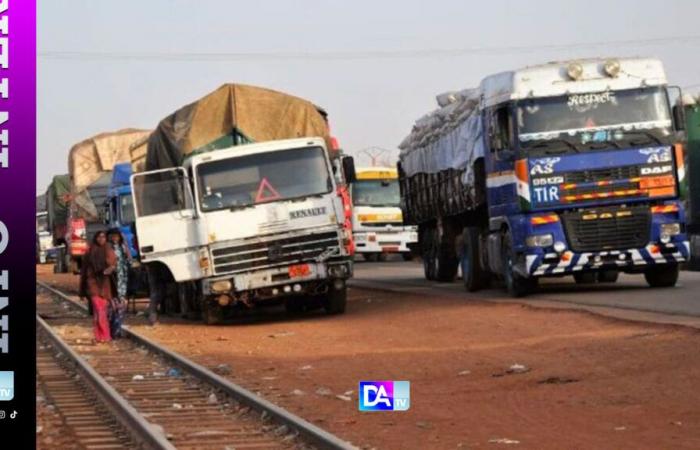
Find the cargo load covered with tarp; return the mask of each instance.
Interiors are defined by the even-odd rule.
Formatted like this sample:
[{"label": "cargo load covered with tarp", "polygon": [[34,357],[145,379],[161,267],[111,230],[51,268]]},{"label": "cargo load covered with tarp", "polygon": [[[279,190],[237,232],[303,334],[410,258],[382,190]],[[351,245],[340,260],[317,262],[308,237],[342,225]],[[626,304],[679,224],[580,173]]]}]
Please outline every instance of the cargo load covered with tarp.
[{"label": "cargo load covered with tarp", "polygon": [[305,137],[320,137],[326,139],[327,149],[332,150],[331,140],[325,112],[320,108],[307,100],[265,88],[239,84],[225,84],[210,94],[176,111],[162,120],[149,139],[147,151],[145,169],[152,170],[179,166],[188,155],[249,143]]},{"label": "cargo load covered with tarp", "polygon": [[[98,134],[75,145],[71,148],[69,156],[70,193],[72,197],[71,210],[74,217],[82,217],[89,221],[97,221],[99,217],[97,208],[104,200],[111,176],[111,172],[116,164],[127,162],[131,162],[130,148],[133,143],[148,136],[150,132],[146,130],[130,129],[125,129],[114,132]],[[95,196],[99,190],[99,195]]]},{"label": "cargo load covered with tarp", "polygon": [[146,170],[146,158],[149,139],[151,135],[150,133],[142,138],[141,138],[131,144],[129,149],[132,171],[134,173],[142,172]]},{"label": "cargo load covered with tarp", "polygon": [[402,209],[406,223],[421,223],[438,216],[459,214],[467,210],[472,210],[485,203],[485,194],[478,181],[477,176],[483,176],[483,157],[485,153],[485,143],[482,131],[483,127],[479,104],[479,91],[474,88],[460,91],[446,93],[436,96],[439,108],[416,121],[410,134],[400,143],[399,170]]},{"label": "cargo load covered with tarp", "polygon": [[471,170],[474,161],[484,155],[484,144],[479,104],[478,89],[467,89],[460,91],[441,94],[436,97],[440,108],[424,116],[416,121],[410,134],[399,144],[401,166],[405,174],[410,177],[416,174],[432,174],[451,169],[463,171],[463,182],[468,185],[472,183],[473,174]]},{"label": "cargo load covered with tarp", "polygon": [[70,178],[68,174],[54,176],[51,183],[47,188],[46,197],[47,220],[49,229],[53,236],[55,245],[59,245],[64,238],[70,200]]}]

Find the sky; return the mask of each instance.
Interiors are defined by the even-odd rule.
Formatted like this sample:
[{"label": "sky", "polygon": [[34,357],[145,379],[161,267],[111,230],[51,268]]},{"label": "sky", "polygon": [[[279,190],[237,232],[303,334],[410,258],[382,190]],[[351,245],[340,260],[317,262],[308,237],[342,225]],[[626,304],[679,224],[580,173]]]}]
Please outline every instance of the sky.
[{"label": "sky", "polygon": [[166,115],[231,81],[278,89],[322,105],[329,113],[332,130],[346,151],[360,155],[358,163],[368,163],[365,149],[386,149],[386,155],[396,155],[398,143],[407,135],[416,119],[436,107],[435,94],[476,86],[482,78],[492,73],[550,61],[585,57],[654,56],[663,60],[670,83],[700,91],[700,1],[630,1],[588,0],[584,2],[492,0],[474,3],[461,0],[346,1],[330,0],[245,1],[227,0],[72,0],[52,1],[38,1],[37,194],[44,192],[53,175],[66,173],[70,146],[97,133],[131,127],[153,129]]}]

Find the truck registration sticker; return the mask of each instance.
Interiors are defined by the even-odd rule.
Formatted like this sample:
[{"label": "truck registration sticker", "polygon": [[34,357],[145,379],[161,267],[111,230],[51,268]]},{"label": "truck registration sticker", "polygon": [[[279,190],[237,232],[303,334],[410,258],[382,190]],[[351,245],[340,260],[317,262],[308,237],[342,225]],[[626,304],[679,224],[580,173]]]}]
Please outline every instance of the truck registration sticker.
[{"label": "truck registration sticker", "polygon": [[307,276],[311,274],[311,267],[307,264],[299,264],[293,265],[288,267],[288,273],[290,278],[298,278]]}]

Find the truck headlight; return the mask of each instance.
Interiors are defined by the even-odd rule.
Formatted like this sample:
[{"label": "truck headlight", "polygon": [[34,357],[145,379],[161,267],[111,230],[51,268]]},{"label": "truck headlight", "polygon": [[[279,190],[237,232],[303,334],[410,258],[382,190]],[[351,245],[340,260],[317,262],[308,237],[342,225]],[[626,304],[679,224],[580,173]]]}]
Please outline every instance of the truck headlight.
[{"label": "truck headlight", "polygon": [[548,247],[553,245],[554,241],[552,234],[543,234],[541,235],[531,235],[526,238],[526,245],[529,247]]},{"label": "truck headlight", "polygon": [[669,242],[672,236],[675,236],[681,233],[681,228],[679,223],[666,223],[660,225],[660,240],[664,243]]},{"label": "truck headlight", "polygon": [[210,287],[210,290],[215,293],[223,293],[230,292],[232,288],[232,284],[230,280],[220,280],[212,283]]}]

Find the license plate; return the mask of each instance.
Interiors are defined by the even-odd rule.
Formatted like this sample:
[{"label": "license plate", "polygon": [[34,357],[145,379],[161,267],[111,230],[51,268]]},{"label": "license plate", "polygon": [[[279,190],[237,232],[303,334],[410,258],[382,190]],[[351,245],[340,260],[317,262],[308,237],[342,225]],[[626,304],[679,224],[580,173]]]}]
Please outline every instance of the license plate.
[{"label": "license plate", "polygon": [[296,265],[293,265],[288,268],[288,273],[290,278],[295,278],[304,277],[310,275],[311,269],[308,264],[300,264]]},{"label": "license plate", "polygon": [[673,176],[661,176],[657,177],[645,178],[640,181],[640,188],[645,189],[660,187],[671,186],[674,184],[674,180]]}]

